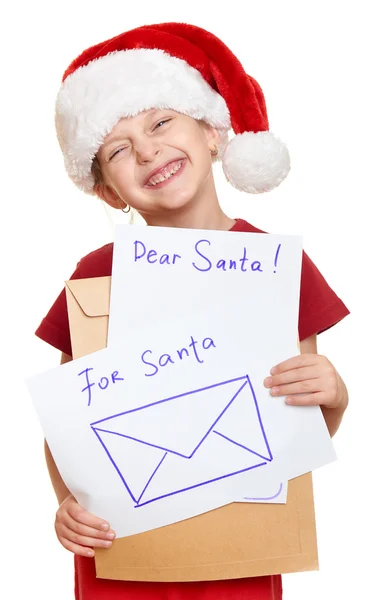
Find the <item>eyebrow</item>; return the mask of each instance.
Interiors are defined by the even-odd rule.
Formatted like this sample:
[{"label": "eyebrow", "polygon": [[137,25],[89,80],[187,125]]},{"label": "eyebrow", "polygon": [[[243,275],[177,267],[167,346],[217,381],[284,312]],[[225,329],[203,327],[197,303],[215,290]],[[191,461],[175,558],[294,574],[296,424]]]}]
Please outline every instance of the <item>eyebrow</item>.
[{"label": "eyebrow", "polygon": [[116,142],[123,140],[128,137],[125,135],[118,135],[116,136],[115,136],[110,140],[104,143],[103,146],[104,147],[106,147]]}]

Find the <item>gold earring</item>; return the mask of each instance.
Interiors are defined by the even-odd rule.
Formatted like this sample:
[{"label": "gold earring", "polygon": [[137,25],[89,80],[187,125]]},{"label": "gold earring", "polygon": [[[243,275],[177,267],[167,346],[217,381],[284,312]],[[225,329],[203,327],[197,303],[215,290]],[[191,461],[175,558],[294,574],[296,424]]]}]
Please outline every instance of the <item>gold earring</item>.
[{"label": "gold earring", "polygon": [[218,154],[218,150],[216,146],[215,145],[214,149],[210,149],[210,152],[212,156],[217,156]]},{"label": "gold earring", "polygon": [[122,208],[121,211],[126,214],[130,212],[131,207],[128,205],[126,205],[126,208]]}]

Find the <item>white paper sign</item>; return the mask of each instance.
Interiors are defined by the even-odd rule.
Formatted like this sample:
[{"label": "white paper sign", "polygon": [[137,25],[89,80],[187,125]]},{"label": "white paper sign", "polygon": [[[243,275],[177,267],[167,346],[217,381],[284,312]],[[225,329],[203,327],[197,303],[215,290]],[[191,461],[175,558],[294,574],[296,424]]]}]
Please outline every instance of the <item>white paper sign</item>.
[{"label": "white paper sign", "polygon": [[[255,323],[263,322],[265,337],[272,331],[275,339],[297,339],[297,328],[302,248],[302,239],[298,236],[287,236],[250,233],[151,227],[128,225],[116,225],[113,262],[108,344],[121,342],[134,332],[138,333],[141,328],[152,326],[158,321],[167,323],[181,319],[195,319],[195,311],[210,311],[221,304],[227,307],[227,318],[232,319],[235,328],[240,326],[255,339]],[[239,310],[243,300],[243,311]]]},{"label": "white paper sign", "polygon": [[[300,408],[286,406],[283,399],[272,398],[262,384],[266,363],[264,356],[251,353],[237,330],[215,310],[196,324],[195,337],[188,335],[190,325],[176,321],[167,331],[164,324],[157,324],[154,329],[140,331],[137,339],[121,348],[113,346],[59,367],[29,380],[28,384],[49,445],[65,483],[81,504],[95,514],[109,520],[119,536],[130,535],[188,518],[244,497],[261,499],[273,495],[277,480],[284,481],[318,467],[334,458],[331,442],[320,411],[316,407]],[[183,357],[162,367],[153,357],[163,355],[163,348],[181,352]],[[194,351],[196,339],[208,341]],[[147,348],[149,363],[144,359]]]},{"label": "white paper sign", "polygon": [[[188,374],[191,382],[197,383],[200,372],[205,372],[208,382],[211,369],[215,380],[229,372],[229,378],[248,373],[267,419],[275,449],[274,467],[279,481],[296,477],[335,459],[335,454],[320,408],[313,407],[287,407],[282,399],[272,398],[262,384],[272,366],[298,353],[298,318],[302,249],[301,237],[247,233],[117,225],[115,235],[112,287],[110,305],[109,344],[127,340],[133,348],[144,341],[150,340],[141,355],[145,377],[156,379],[156,385],[162,394]],[[260,497],[266,495],[247,491],[243,496]]]},{"label": "white paper sign", "polygon": [[[109,521],[119,537],[137,533],[185,519],[228,503],[243,495],[244,490],[263,490],[270,495],[265,501],[273,501],[270,491],[276,489],[276,478],[271,468],[272,455],[260,417],[252,386],[247,375],[213,382],[213,368],[198,378],[198,388],[193,388],[188,371],[181,382],[184,392],[174,395],[170,391],[178,386],[171,385],[169,395],[161,398],[151,377],[138,377],[146,367],[141,358],[142,352],[113,346],[71,362],[29,379],[27,384],[49,445],[59,470],[68,488],[86,509]],[[250,422],[246,438],[244,425],[246,418]],[[260,497],[246,501],[263,501]],[[134,372],[137,377],[127,377]]]}]

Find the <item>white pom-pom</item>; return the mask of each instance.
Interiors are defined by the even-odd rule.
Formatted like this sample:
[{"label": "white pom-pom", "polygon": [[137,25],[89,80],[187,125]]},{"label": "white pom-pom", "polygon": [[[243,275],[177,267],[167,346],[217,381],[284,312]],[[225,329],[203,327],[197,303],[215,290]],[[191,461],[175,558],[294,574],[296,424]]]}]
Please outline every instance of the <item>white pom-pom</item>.
[{"label": "white pom-pom", "polygon": [[286,177],[290,170],[290,159],[288,151],[284,143],[268,131],[254,133],[247,132],[237,135],[230,141],[225,150],[223,160],[223,170],[228,181],[238,190],[256,194],[270,191],[279,185]]}]

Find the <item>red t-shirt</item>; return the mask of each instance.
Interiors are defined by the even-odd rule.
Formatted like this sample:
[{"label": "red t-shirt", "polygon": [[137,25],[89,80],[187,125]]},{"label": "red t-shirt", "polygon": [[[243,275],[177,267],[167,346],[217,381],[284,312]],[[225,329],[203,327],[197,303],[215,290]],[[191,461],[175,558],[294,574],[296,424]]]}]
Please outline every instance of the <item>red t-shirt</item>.
[{"label": "red t-shirt", "polygon": [[[233,580],[185,583],[150,583],[115,581],[96,578],[94,559],[85,557],[75,556],[75,588],[76,600],[282,600],[282,587],[280,575]],[[330,328],[349,313],[348,309],[329,286],[309,257],[304,252],[302,265],[299,318],[299,336],[301,340]],[[71,347],[65,291],[63,290],[36,331],[36,335],[66,354],[71,355]],[[110,276],[112,269],[113,244],[108,244],[81,259],[70,279]],[[230,231],[265,233],[243,220],[238,219]]]}]

